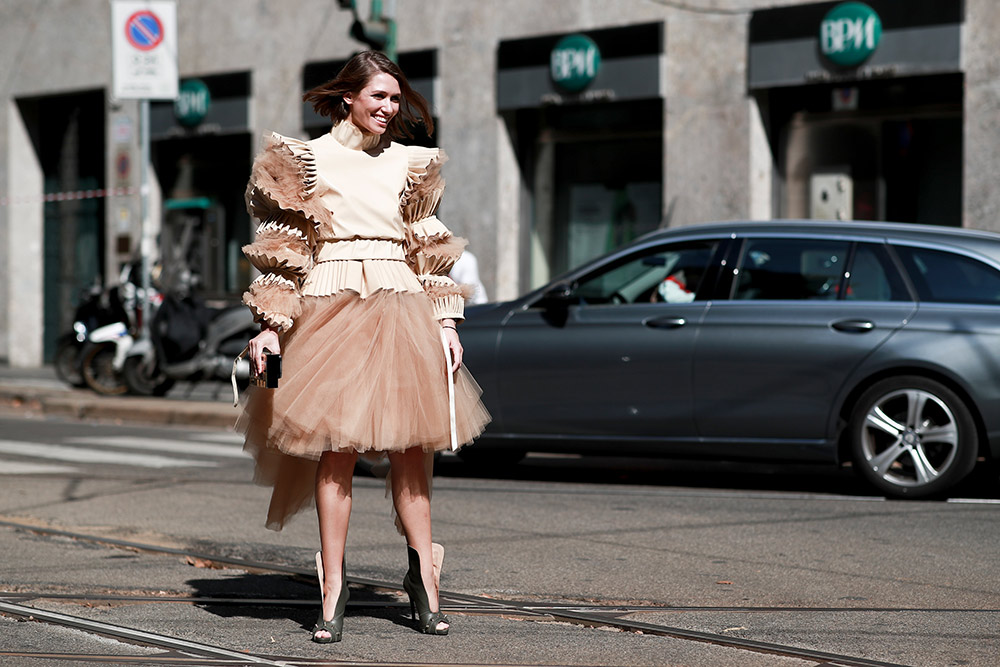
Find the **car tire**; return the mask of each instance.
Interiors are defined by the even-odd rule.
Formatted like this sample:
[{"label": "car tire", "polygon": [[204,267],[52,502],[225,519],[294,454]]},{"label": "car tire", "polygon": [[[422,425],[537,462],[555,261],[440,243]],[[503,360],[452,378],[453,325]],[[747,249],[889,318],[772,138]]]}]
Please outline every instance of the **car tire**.
[{"label": "car tire", "polygon": [[466,463],[477,466],[512,466],[517,464],[526,457],[526,451],[517,449],[479,447],[474,445],[460,448],[456,454]]},{"label": "car tire", "polygon": [[953,391],[939,382],[919,376],[900,376],[879,381],[862,394],[854,408],[849,425],[853,464],[860,475],[888,496],[896,498],[923,498],[941,495],[964,479],[975,466],[978,453],[978,437],[972,414],[962,399]]}]

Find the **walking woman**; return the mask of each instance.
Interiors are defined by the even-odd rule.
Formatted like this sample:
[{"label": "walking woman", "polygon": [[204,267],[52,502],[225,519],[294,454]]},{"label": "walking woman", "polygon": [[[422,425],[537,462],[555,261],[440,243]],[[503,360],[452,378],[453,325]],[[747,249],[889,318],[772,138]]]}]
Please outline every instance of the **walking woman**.
[{"label": "walking woman", "polygon": [[433,452],[470,442],[489,422],[477,385],[462,365],[462,349],[456,325],[464,316],[462,289],[446,276],[465,246],[435,216],[444,186],[439,172],[445,157],[439,149],[402,145],[391,140],[411,136],[409,128],[421,122],[431,135],[433,124],[426,101],[411,88],[399,67],[379,52],[366,51],[354,56],[334,79],[306,93],[304,99],[333,121],[331,132],[307,142],[271,133],[255,161],[246,195],[248,210],[260,222],[254,242],[242,250],[260,273],[243,297],[262,329],[249,345],[254,370],[264,368],[264,350],[283,353],[283,376],[278,390],[250,389],[237,425],[256,461],[255,480],[273,488],[267,519],[268,527],[279,530],[292,515],[316,502],[322,553],[316,554],[323,606],[311,638],[320,643],[341,641],[347,594],[344,553],[352,500],[352,475],[358,453],[387,453],[391,466],[391,492],[398,525],[406,538],[409,568],[403,581],[420,632],[447,635],[450,622],[438,609],[438,575],[443,551],[431,540],[430,475]]}]

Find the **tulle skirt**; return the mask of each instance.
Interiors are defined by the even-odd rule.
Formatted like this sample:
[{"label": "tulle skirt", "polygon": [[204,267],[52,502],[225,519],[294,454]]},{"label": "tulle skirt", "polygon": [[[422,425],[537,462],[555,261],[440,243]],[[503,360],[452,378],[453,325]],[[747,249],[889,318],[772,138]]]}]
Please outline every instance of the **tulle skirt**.
[{"label": "tulle skirt", "polygon": [[[451,429],[446,359],[429,299],[424,294],[384,291],[363,299],[351,291],[325,297],[304,297],[302,312],[291,331],[282,341],[283,373],[278,390],[249,387],[235,428],[245,435],[245,449],[255,458],[255,482],[274,487],[266,525],[279,530],[291,515],[313,504],[316,466],[323,451],[350,451],[373,454],[420,447],[427,453],[451,448]],[[480,434],[491,418],[480,400],[481,390],[464,366],[454,376],[456,442],[464,445]]]}]

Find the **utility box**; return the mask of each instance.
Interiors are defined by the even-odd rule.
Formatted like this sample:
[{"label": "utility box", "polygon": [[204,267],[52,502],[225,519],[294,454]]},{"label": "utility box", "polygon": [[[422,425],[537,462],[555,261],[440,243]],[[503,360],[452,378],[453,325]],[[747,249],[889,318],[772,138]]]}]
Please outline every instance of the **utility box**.
[{"label": "utility box", "polygon": [[845,171],[814,173],[810,178],[810,218],[815,219],[842,220],[848,220],[853,218],[853,181],[849,173]]}]

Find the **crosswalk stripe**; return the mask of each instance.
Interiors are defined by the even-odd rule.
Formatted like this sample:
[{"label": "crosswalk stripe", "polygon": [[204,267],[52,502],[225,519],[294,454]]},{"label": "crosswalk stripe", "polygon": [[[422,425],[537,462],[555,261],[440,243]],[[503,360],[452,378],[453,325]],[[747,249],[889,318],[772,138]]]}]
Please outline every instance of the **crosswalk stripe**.
[{"label": "crosswalk stripe", "polygon": [[236,444],[242,446],[244,442],[244,436],[238,433],[232,432],[216,432],[214,433],[200,433],[192,437],[192,439],[202,441]]},{"label": "crosswalk stripe", "polygon": [[4,440],[0,440],[0,454],[11,454],[20,456],[86,463],[104,463],[153,468],[180,467],[217,467],[217,462],[172,458],[148,454],[133,454],[125,452],[30,442]]},{"label": "crosswalk stripe", "polygon": [[144,438],[127,436],[110,436],[108,437],[87,437],[67,438],[62,441],[67,444],[74,444],[118,447],[151,451],[212,456],[231,458],[244,458],[249,456],[243,452],[241,447],[233,445],[223,445],[199,442]]},{"label": "crosswalk stripe", "polygon": [[14,461],[4,461],[0,463],[0,474],[11,475],[52,474],[62,474],[78,472],[79,468],[54,464]]}]

